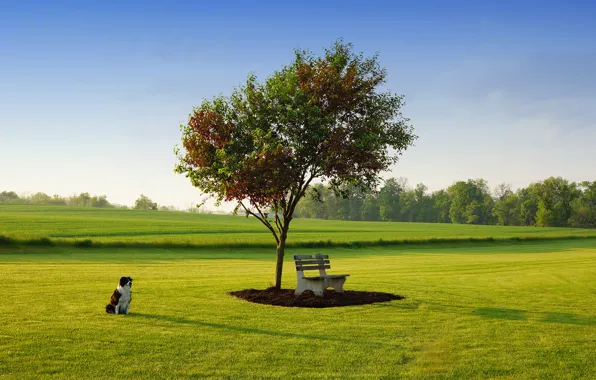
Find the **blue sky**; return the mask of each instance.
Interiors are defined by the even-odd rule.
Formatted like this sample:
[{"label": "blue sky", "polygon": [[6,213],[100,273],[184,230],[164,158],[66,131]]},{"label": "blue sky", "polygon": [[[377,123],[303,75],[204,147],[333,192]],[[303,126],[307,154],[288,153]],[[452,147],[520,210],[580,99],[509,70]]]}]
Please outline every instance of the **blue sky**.
[{"label": "blue sky", "polygon": [[368,55],[380,52],[380,63],[388,69],[388,89],[406,96],[405,116],[410,118],[420,138],[387,176],[406,176],[412,185],[423,181],[431,190],[447,187],[455,181],[483,177],[493,186],[505,181],[517,188],[550,176],[561,176],[573,181],[596,180],[596,2],[584,1],[559,2],[541,1],[365,1],[240,2],[144,1],[115,1],[0,1],[0,190],[68,195],[84,191],[107,195],[110,201],[130,205],[142,192],[160,204],[184,207],[203,198],[182,175],[173,174],[174,147],[180,140],[179,125],[185,121],[193,106],[218,93],[228,94],[253,71],[262,79],[291,60],[294,47],[320,52],[340,36]]}]

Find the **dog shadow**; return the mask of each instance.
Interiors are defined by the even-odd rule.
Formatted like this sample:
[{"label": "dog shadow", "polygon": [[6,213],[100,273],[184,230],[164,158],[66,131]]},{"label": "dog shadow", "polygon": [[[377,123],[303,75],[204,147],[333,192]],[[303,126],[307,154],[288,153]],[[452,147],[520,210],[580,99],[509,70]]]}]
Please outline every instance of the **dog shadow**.
[{"label": "dog shadow", "polygon": [[397,348],[404,347],[400,345],[384,342],[365,341],[343,338],[306,334],[291,333],[287,332],[272,331],[254,328],[229,325],[193,320],[170,316],[148,314],[142,313],[129,313],[129,317],[146,319],[181,324],[219,329],[234,332],[271,336],[275,337],[296,338],[302,339],[323,341],[328,342],[346,343],[375,346],[391,346]]}]

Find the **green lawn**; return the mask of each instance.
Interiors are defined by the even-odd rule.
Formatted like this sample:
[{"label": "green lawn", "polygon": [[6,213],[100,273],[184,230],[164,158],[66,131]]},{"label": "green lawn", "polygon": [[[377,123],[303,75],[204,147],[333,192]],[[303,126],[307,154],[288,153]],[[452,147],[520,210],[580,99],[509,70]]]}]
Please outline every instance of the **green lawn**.
[{"label": "green lawn", "polygon": [[[70,208],[61,206],[36,206],[0,205],[0,234],[19,239],[49,238],[55,241],[79,241],[87,239],[97,242],[109,243],[122,242],[128,243],[187,244],[216,247],[221,246],[260,246],[273,244],[273,239],[269,231],[254,218],[193,214],[177,212],[148,212],[127,210]],[[530,238],[568,236],[596,236],[596,229],[579,229],[485,226],[440,224],[332,221],[296,219],[292,222],[288,244],[328,241],[335,243],[389,241],[409,239],[414,240],[442,239],[497,238],[525,237]]]},{"label": "green lawn", "polygon": [[[20,379],[56,376],[67,378],[173,378],[177,377],[214,378],[454,378],[516,378],[596,379],[596,249],[593,239],[581,240],[505,244],[454,246],[448,245],[325,249],[331,256],[332,273],[350,273],[345,289],[392,292],[406,296],[404,300],[364,306],[322,309],[281,308],[249,303],[227,295],[228,291],[252,287],[261,289],[271,284],[273,276],[273,250],[261,249],[89,249],[61,247],[0,247],[0,377]],[[133,300],[130,316],[105,315],[104,308],[121,274],[134,277]],[[147,217],[135,213],[137,223],[125,231],[147,231],[167,224],[168,213]],[[89,212],[90,223],[71,234],[106,233],[113,227],[103,226],[100,212]],[[191,228],[193,220],[209,219],[213,229],[218,217],[184,216],[170,222]],[[77,219],[73,212],[48,211],[48,222]],[[284,287],[293,287],[296,281],[290,260],[285,262]],[[3,209],[0,223],[10,227],[16,217]],[[44,218],[37,210],[29,222],[43,227]],[[374,224],[389,234],[403,233],[387,224]],[[70,233],[50,225],[40,232]],[[317,252],[322,250],[290,249],[287,254]],[[302,222],[295,228],[312,229],[315,222]],[[341,223],[324,224],[328,230],[341,229]],[[231,226],[253,226],[242,219]],[[357,222],[356,231],[368,225]]]}]

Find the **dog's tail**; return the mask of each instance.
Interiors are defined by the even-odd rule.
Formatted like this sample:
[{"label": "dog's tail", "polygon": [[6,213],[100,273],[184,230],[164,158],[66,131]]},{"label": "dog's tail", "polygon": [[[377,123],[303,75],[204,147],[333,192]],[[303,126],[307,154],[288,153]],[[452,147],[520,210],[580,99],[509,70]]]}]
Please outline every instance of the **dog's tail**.
[{"label": "dog's tail", "polygon": [[107,304],[109,305],[106,305],[106,312],[109,314],[115,314],[115,306],[111,304]]}]

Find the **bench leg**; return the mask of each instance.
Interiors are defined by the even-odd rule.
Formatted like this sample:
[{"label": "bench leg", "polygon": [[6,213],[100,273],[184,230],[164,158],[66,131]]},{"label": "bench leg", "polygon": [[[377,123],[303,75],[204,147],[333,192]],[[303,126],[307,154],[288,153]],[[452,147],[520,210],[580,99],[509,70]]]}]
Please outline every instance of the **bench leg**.
[{"label": "bench leg", "polygon": [[312,281],[311,289],[317,297],[323,297],[326,286],[325,281]]},{"label": "bench leg", "polygon": [[345,292],[344,291],[343,287],[346,280],[346,278],[336,278],[334,279],[329,279],[328,286],[333,288],[336,292],[341,293]]},{"label": "bench leg", "polygon": [[296,289],[294,293],[295,296],[298,296],[304,292],[304,291],[309,289],[307,283],[306,285],[306,281],[298,281],[298,283]]},{"label": "bench leg", "polygon": [[301,294],[306,290],[310,290],[318,297],[323,297],[324,290],[326,287],[325,281],[321,280],[301,280],[297,285],[294,295],[297,296]]}]

